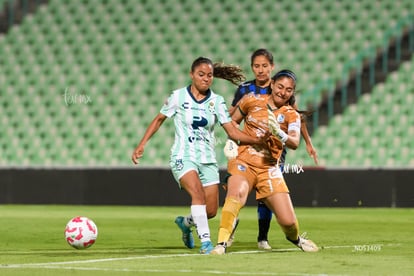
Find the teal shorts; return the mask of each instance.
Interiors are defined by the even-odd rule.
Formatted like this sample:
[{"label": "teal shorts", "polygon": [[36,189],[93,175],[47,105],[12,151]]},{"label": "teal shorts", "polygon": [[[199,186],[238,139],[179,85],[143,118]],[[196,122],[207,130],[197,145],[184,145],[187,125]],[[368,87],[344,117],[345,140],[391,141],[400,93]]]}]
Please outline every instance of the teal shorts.
[{"label": "teal shorts", "polygon": [[203,187],[208,187],[207,186],[219,184],[220,181],[219,176],[219,169],[217,164],[215,163],[202,164],[187,160],[180,159],[170,160],[170,166],[174,177],[178,184],[180,184],[180,178],[188,172],[192,170],[197,172],[202,183]]}]

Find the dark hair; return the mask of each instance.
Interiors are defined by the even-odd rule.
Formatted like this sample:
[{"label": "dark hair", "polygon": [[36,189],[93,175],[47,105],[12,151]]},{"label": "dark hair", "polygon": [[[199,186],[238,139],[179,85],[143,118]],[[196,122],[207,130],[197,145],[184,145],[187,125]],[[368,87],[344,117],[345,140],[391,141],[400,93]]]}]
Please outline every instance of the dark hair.
[{"label": "dark hair", "polygon": [[274,63],[273,55],[272,54],[269,50],[262,48],[260,48],[253,52],[251,56],[251,66],[253,65],[254,59],[258,56],[265,56],[269,61],[269,63],[273,65]]},{"label": "dark hair", "polygon": [[[293,80],[294,82],[294,88],[296,88],[297,78],[296,74],[292,71],[287,69],[283,69],[276,73],[272,78],[273,81],[275,81],[283,77],[287,77]],[[300,113],[302,121],[305,121],[307,116],[309,116],[314,112],[310,111],[304,111],[296,109],[296,105],[295,107],[296,102],[295,93],[289,98],[288,103],[289,105],[295,108],[298,113]],[[296,92],[296,89],[293,91]]]},{"label": "dark hair", "polygon": [[221,62],[219,62],[213,63],[209,58],[203,57],[198,57],[197,59],[193,61],[191,68],[191,71],[194,72],[195,68],[199,66],[201,64],[208,64],[212,66],[213,68],[213,76],[219,78],[227,80],[236,85],[238,85],[244,81],[246,80],[246,78],[244,74],[242,69],[238,66],[234,65],[228,65]]},{"label": "dark hair", "polygon": [[212,66],[213,66],[213,62],[208,58],[204,57],[198,57],[198,58],[194,60],[191,66],[191,72],[194,72],[195,68],[202,64],[208,64]]},{"label": "dark hair", "polygon": [[282,77],[288,77],[294,81],[294,84],[296,88],[297,79],[296,75],[293,71],[286,69],[285,69],[278,71],[272,78],[273,82],[281,78]]}]

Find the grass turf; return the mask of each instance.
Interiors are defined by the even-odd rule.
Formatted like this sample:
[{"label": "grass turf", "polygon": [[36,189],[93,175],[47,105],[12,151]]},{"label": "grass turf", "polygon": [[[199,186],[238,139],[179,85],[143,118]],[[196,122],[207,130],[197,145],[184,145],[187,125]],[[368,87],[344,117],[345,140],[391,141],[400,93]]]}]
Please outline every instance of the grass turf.
[{"label": "grass turf", "polygon": [[[413,275],[412,264],[414,257],[414,238],[412,232],[414,228],[414,209],[358,208],[296,208],[301,230],[308,232],[309,237],[323,249],[317,253],[304,253],[286,241],[278,225],[273,220],[268,242],[273,246],[273,252],[262,252],[258,250],[256,241],[257,231],[256,208],[246,207],[240,212],[240,221],[234,244],[225,256],[207,256],[198,254],[199,242],[196,238],[196,248],[191,250],[183,246],[180,233],[174,222],[175,216],[188,214],[190,208],[182,207],[144,207],[98,206],[0,205],[0,275],[175,275],[215,275],[219,274],[234,275]],[[80,215],[90,217],[98,225],[99,233],[97,243],[87,250],[77,250],[70,247],[64,239],[63,231],[70,218]],[[216,242],[220,211],[218,216],[210,221],[213,242]]]}]

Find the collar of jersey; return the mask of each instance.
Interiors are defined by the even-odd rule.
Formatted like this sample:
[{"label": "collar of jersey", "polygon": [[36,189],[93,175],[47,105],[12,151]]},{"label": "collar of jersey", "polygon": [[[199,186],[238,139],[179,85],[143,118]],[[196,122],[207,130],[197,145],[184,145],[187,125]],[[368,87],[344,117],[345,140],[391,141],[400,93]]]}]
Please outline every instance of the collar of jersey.
[{"label": "collar of jersey", "polygon": [[211,94],[211,90],[210,87],[207,91],[206,97],[203,99],[199,101],[195,98],[191,92],[191,85],[187,86],[187,91],[192,99],[196,102],[198,103],[202,103],[209,99]]}]

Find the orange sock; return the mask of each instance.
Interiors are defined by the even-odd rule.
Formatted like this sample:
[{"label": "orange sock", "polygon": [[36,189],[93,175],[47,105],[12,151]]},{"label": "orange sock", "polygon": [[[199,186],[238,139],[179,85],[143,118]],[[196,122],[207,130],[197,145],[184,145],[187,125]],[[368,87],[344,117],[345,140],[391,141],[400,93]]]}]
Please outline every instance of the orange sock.
[{"label": "orange sock", "polygon": [[229,197],[231,198],[226,198],[224,205],[222,209],[220,225],[218,236],[218,243],[227,242],[232,232],[233,228],[234,222],[238,216],[239,212],[242,207],[242,205],[238,199],[233,198]]}]

